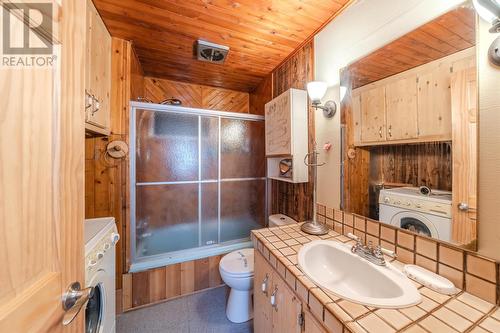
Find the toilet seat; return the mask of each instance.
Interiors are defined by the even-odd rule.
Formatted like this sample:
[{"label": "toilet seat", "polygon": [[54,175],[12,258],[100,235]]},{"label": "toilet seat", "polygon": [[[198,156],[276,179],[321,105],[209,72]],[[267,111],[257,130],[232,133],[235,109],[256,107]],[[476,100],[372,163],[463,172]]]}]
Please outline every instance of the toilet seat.
[{"label": "toilet seat", "polygon": [[230,277],[237,278],[246,278],[250,277],[254,275],[254,249],[250,248],[251,249],[243,249],[232,252],[224,256],[221,260],[219,264],[220,271]]}]

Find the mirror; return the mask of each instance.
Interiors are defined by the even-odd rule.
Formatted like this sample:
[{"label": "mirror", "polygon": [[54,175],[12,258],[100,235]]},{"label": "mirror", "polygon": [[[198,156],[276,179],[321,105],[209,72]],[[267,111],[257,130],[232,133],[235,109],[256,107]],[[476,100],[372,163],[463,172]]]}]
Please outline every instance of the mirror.
[{"label": "mirror", "polygon": [[475,12],[469,4],[455,9],[425,24],[363,58],[345,67],[341,72],[341,87],[347,91],[341,103],[341,120],[343,131],[343,210],[471,249],[477,250],[476,194],[477,190],[477,108]]}]

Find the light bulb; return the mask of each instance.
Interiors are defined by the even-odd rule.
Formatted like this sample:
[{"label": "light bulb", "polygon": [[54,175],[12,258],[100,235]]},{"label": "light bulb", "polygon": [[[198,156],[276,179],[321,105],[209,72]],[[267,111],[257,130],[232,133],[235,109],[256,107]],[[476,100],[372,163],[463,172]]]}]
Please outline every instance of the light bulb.
[{"label": "light bulb", "polygon": [[314,103],[319,103],[324,96],[326,92],[327,88],[327,84],[326,82],[318,81],[312,81],[307,84],[307,88],[308,94],[311,99]]}]

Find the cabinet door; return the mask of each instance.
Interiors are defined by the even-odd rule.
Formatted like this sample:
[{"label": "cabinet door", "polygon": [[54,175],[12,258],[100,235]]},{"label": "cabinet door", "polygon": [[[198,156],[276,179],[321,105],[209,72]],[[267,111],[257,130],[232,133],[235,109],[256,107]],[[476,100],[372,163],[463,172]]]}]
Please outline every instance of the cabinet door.
[{"label": "cabinet door", "polygon": [[93,110],[89,109],[87,113],[87,122],[95,126],[102,128],[109,128],[110,116],[110,101],[111,79],[111,38],[100,16],[90,0],[89,0],[87,18],[88,22],[87,45],[88,84],[87,91],[94,95],[98,101],[98,105],[94,105]]},{"label": "cabinet door", "polygon": [[304,317],[304,333],[327,333],[327,332],[323,327],[312,315],[309,311],[304,311],[303,315]]},{"label": "cabinet door", "polygon": [[418,107],[418,122],[419,138],[424,138],[444,140],[451,140],[451,104],[450,81],[450,69],[449,65],[444,64],[428,73],[418,75],[418,87],[417,91]]},{"label": "cabinet door", "polygon": [[477,235],[477,222],[476,218],[477,208],[477,97],[476,72],[475,67],[454,73],[451,80],[452,108],[453,146],[452,181],[452,214],[453,218],[452,231],[453,242],[463,245],[474,245]]},{"label": "cabinet door", "polygon": [[291,108],[290,91],[287,91],[274,99],[265,105],[265,132],[266,154],[267,156],[278,155],[291,155],[291,135],[292,131],[291,124]]},{"label": "cabinet door", "polygon": [[386,141],[385,116],[385,87],[381,86],[382,87],[377,87],[361,92],[361,141],[364,143]]},{"label": "cabinet door", "polygon": [[418,134],[417,125],[417,81],[416,76],[413,75],[390,83],[386,86],[386,116],[387,132],[386,136],[387,140],[401,140],[417,138]]},{"label": "cabinet door", "polygon": [[272,313],[272,332],[277,333],[301,333],[302,327],[298,321],[302,311],[302,304],[294,293],[289,288],[285,281],[280,277],[275,270],[273,273],[273,290],[272,292],[275,297]]},{"label": "cabinet door", "polygon": [[254,333],[268,333],[272,331],[272,312],[273,312],[270,301],[270,297],[272,292],[272,275],[273,269],[259,252],[255,251],[254,261],[255,259],[254,272]]}]

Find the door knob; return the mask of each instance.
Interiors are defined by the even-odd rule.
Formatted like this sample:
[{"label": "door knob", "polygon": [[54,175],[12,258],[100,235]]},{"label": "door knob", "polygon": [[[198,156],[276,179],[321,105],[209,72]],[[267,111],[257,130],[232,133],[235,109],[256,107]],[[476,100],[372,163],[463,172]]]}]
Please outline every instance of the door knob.
[{"label": "door knob", "polygon": [[458,209],[462,211],[468,211],[469,209],[469,205],[466,203],[462,202],[458,204]]},{"label": "door knob", "polygon": [[63,325],[67,325],[71,323],[92,296],[94,291],[93,287],[82,289],[79,282],[74,282],[68,287],[67,291],[63,294],[62,301],[62,305],[65,312],[63,319]]}]

